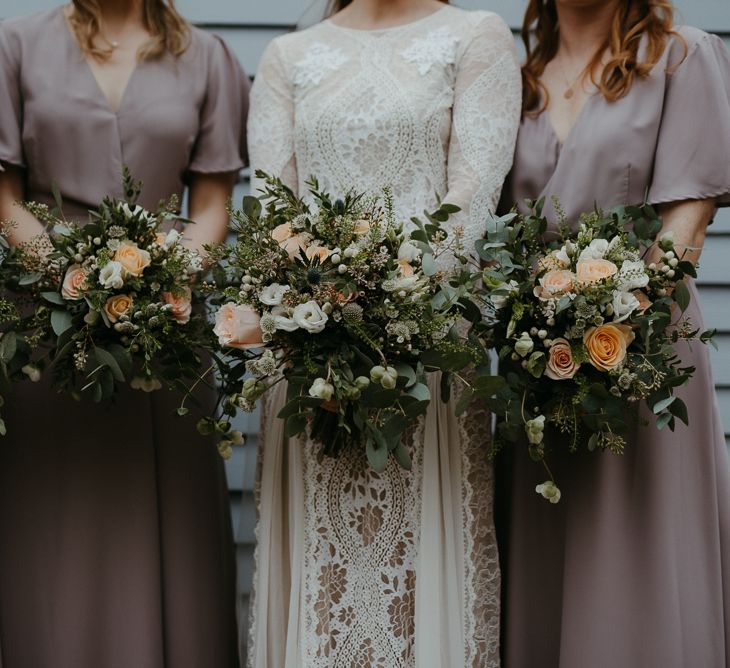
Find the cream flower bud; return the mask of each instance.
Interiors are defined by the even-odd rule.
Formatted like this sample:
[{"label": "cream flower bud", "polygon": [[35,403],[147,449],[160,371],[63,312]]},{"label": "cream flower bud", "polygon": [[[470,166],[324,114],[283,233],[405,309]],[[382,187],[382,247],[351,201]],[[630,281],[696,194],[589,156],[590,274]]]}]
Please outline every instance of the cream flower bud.
[{"label": "cream flower bud", "polygon": [[560,501],[561,495],[561,490],[557,487],[553,481],[547,481],[544,483],[536,486],[535,491],[552,504],[556,504]]},{"label": "cream flower bud", "polygon": [[515,344],[514,349],[517,354],[523,358],[530,354],[534,349],[534,342],[530,336],[528,332],[523,332],[522,334]]}]

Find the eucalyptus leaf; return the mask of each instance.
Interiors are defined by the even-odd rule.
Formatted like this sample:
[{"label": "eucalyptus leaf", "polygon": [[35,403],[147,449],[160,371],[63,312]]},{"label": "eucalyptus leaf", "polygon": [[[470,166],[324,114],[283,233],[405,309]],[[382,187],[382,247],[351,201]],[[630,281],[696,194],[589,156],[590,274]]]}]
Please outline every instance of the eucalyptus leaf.
[{"label": "eucalyptus leaf", "polygon": [[45,291],[41,293],[41,297],[47,301],[51,303],[56,305],[63,306],[65,303],[62,297],[58,292],[52,291]]},{"label": "eucalyptus leaf", "polygon": [[125,382],[125,376],[120,367],[117,361],[113,355],[105,349],[97,346],[94,350],[99,363],[103,365],[109,369],[113,378],[120,382]]},{"label": "eucalyptus leaf", "polygon": [[73,323],[71,314],[67,311],[63,310],[53,310],[51,313],[51,322],[52,328],[56,336],[60,336],[65,332],[71,328]]},{"label": "eucalyptus leaf", "polygon": [[681,281],[676,284],[674,292],[674,298],[682,312],[686,311],[690,303],[691,299],[689,289],[684,281]]},{"label": "eucalyptus leaf", "polygon": [[34,273],[25,274],[20,277],[18,281],[18,285],[23,286],[31,285],[36,283],[42,278],[43,274],[39,272],[32,272]]},{"label": "eucalyptus leaf", "polygon": [[676,396],[673,395],[659,401],[653,405],[652,410],[657,415],[663,412],[677,400]]}]

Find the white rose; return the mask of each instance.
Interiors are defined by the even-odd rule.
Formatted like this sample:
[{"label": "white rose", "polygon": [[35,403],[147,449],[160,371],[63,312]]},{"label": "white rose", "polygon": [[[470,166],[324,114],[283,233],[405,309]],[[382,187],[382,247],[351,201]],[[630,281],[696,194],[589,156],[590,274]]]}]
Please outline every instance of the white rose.
[{"label": "white rose", "polygon": [[187,270],[188,274],[192,275],[202,271],[204,268],[203,259],[197,251],[190,253],[190,259],[189,264]]},{"label": "white rose", "polygon": [[620,270],[617,275],[616,280],[620,290],[627,292],[637,289],[641,289],[647,286],[649,282],[649,277],[646,271],[646,267],[642,261],[631,261],[627,260],[622,263]]},{"label": "white rose", "polygon": [[323,331],[328,320],[328,316],[315,301],[310,301],[306,303],[296,306],[293,312],[292,317],[293,321],[301,328],[312,334],[315,334]]},{"label": "white rose", "polygon": [[292,332],[299,328],[298,324],[289,316],[287,309],[281,307],[272,308],[271,315],[273,316],[276,329],[281,331]]},{"label": "white rose", "polygon": [[181,236],[179,232],[175,229],[171,229],[167,234],[162,244],[165,249],[169,249],[178,241]]},{"label": "white rose", "polygon": [[410,242],[406,241],[400,247],[398,253],[398,260],[404,260],[408,262],[412,262],[421,257],[422,251],[416,246]]},{"label": "white rose", "polygon": [[609,248],[609,241],[602,239],[594,239],[581,253],[578,260],[599,259],[603,259]]},{"label": "white rose", "polygon": [[277,283],[273,283],[262,290],[259,296],[260,301],[267,306],[277,306],[281,305],[285,293],[292,289],[287,285],[281,285]]},{"label": "white rose", "polygon": [[568,254],[566,246],[563,246],[562,248],[554,252],[554,257],[563,268],[566,268],[570,266],[570,258]]},{"label": "white rose", "polygon": [[135,205],[132,210],[128,203],[124,202],[121,207],[122,211],[127,218],[132,218],[145,210],[139,205]]},{"label": "white rose", "polygon": [[121,263],[114,261],[110,261],[99,271],[99,280],[103,287],[110,289],[118,289],[122,288],[124,284],[123,269]]},{"label": "white rose", "polygon": [[495,309],[503,309],[512,294],[513,295],[517,292],[519,285],[516,281],[511,280],[508,282],[503,282],[496,287],[495,290],[505,291],[508,293],[503,295],[490,294],[489,298]]},{"label": "white rose", "polygon": [[625,320],[635,311],[640,307],[640,302],[634,294],[630,292],[615,291],[613,300],[614,322],[621,322]]},{"label": "white rose", "polygon": [[309,395],[315,398],[322,399],[325,401],[330,401],[334,394],[334,386],[322,378],[317,378],[309,390]]}]

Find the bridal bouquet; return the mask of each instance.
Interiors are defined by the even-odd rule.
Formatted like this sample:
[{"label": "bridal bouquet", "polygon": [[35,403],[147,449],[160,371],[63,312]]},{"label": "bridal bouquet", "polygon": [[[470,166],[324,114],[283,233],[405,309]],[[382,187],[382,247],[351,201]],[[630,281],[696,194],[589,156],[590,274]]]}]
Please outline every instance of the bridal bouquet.
[{"label": "bridal bouquet", "polygon": [[[353,193],[336,202],[311,181],[310,205],[277,180],[258,174],[267,181],[262,198],[245,197],[242,210],[232,214],[239,230],[234,246],[218,248],[218,259],[227,264],[234,287],[229,287],[216,317],[215,331],[222,346],[230,349],[234,360],[222,386],[229,399],[228,410],[252,410],[256,401],[282,380],[287,382],[287,402],[279,414],[289,438],[304,434],[322,444],[325,455],[336,456],[345,446],[364,447],[372,467],[383,471],[391,453],[401,466],[411,466],[403,435],[433,400],[425,378],[428,371],[444,371],[443,394],[447,397],[454,374],[472,363],[483,363],[487,354],[476,336],[468,337],[464,317],[478,324],[482,315],[470,296],[480,273],[466,270],[467,259],[461,256],[459,230],[449,240],[440,224],[459,208],[444,204],[423,223],[415,218],[411,233],[395,218],[387,191],[382,202]],[[440,259],[448,256],[459,269],[448,272],[441,268]]]},{"label": "bridal bouquet", "polygon": [[[622,453],[626,444],[625,436],[642,400],[656,416],[656,427],[674,429],[677,418],[688,423],[687,406],[673,391],[689,381],[695,369],[683,366],[674,346],[679,340],[709,342],[714,332],[699,332],[684,315],[691,298],[684,278],[696,276],[693,264],[676,251],[670,234],[657,239],[662,223],[650,206],[621,208],[608,213],[596,212],[583,216],[575,237],[564,220],[556,241],[543,243],[548,223],[541,215],[542,204],[538,202],[530,216],[511,214],[490,222],[487,238],[479,244],[480,255],[490,268],[484,271],[490,305],[488,317],[495,345],[500,348],[501,374],[507,382],[492,405],[500,419],[497,437],[503,442],[527,442],[533,459],[544,462],[548,446],[563,446],[571,452],[581,447]],[[555,504],[561,494],[552,479],[536,490]]]},{"label": "bridal bouquet", "polygon": [[198,349],[210,348],[216,344],[204,316],[192,313],[194,284],[203,268],[200,255],[182,245],[178,231],[162,229],[173,217],[172,204],[152,213],[135,204],[140,187],[125,175],[126,200],[105,199],[84,227],[70,222],[44,205],[28,204],[27,208],[46,225],[49,233],[15,249],[3,243],[4,256],[0,270],[0,283],[6,296],[0,305],[3,335],[0,341],[0,366],[5,378],[39,380],[43,370],[52,370],[54,383],[58,389],[75,395],[88,394],[97,402],[113,396],[118,383],[130,383],[133,388],[150,391],[166,385],[184,387],[184,381],[200,378]]}]

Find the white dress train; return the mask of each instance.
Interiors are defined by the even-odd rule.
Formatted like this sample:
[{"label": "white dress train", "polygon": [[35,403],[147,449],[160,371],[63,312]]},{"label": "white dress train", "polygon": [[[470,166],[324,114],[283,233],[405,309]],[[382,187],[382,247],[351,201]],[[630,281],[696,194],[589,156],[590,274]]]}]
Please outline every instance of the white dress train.
[{"label": "white dress train", "polygon": [[[492,516],[493,478],[489,459],[490,415],[477,406],[461,419],[439,399],[438,378],[431,378],[433,405],[409,436],[414,467],[408,473],[392,462],[382,475],[369,469],[363,452],[349,451],[336,460],[322,457],[316,443],[284,439],[282,421],[276,418],[285,390],[279,385],[265,405],[257,477],[257,565],[251,609],[248,666],[254,668],[496,668],[499,664],[499,566]],[[324,189],[341,195],[352,187],[377,193],[386,185],[392,189],[397,213],[405,220],[436,207],[437,195],[463,209],[448,225],[460,227],[467,249],[484,233],[486,218],[496,207],[512,159],[520,115],[521,85],[513,37],[504,22],[492,12],[470,12],[448,6],[427,17],[401,27],[374,31],[350,30],[326,21],[304,31],[275,39],[265,54],[252,91],[249,136],[252,166],[277,175],[301,194],[309,177],[316,176]]]}]

